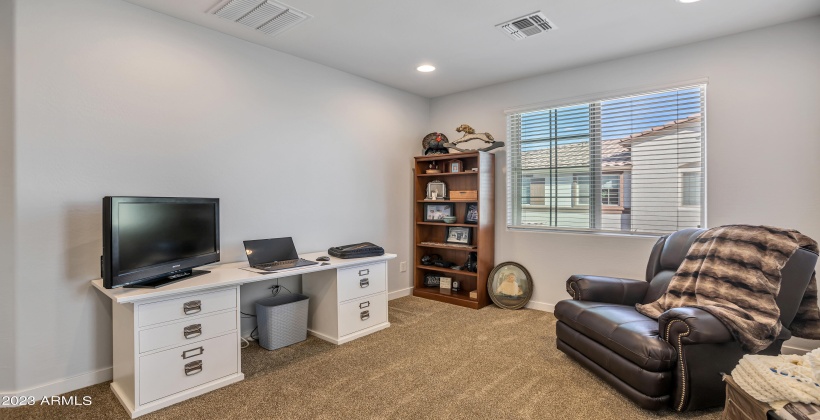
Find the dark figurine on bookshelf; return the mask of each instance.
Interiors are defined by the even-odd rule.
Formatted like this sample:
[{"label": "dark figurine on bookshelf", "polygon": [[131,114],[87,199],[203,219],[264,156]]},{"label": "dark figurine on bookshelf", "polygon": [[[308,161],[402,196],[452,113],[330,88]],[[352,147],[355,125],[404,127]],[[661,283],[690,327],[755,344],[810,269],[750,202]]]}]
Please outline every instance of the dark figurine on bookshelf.
[{"label": "dark figurine on bookshelf", "polygon": [[424,151],[424,155],[448,154],[449,150],[443,145],[448,142],[448,138],[442,133],[435,132],[427,135],[423,138],[422,144]]}]

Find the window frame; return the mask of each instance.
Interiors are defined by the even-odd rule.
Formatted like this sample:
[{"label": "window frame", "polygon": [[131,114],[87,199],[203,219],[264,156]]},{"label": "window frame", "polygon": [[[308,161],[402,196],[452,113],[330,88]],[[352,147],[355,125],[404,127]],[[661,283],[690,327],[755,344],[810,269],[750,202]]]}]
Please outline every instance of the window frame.
[{"label": "window frame", "polygon": [[[700,153],[701,165],[690,171],[700,170],[702,174],[700,213],[700,227],[708,227],[707,211],[708,207],[707,196],[707,151],[708,131],[707,127],[708,115],[708,77],[688,81],[590,94],[580,96],[504,109],[508,141],[512,135],[510,131],[509,117],[513,115],[550,109],[594,104],[630,96],[647,95],[664,91],[694,88],[702,88],[701,123],[701,149]],[[596,228],[576,228],[538,225],[528,226],[519,225],[514,226],[510,223],[514,205],[512,201],[514,187],[512,178],[513,170],[512,153],[506,152],[506,166],[504,170],[506,177],[506,204],[505,227],[507,231],[524,231],[546,233],[639,237],[655,237],[668,235],[670,232],[607,230]],[[619,198],[620,207],[601,205],[601,214],[623,211],[624,177],[621,171]],[[695,210],[699,206],[681,206],[682,191],[678,201],[679,208],[686,210]],[[598,168],[600,175],[604,175],[602,168]],[[599,111],[593,117],[600,116]]]}]

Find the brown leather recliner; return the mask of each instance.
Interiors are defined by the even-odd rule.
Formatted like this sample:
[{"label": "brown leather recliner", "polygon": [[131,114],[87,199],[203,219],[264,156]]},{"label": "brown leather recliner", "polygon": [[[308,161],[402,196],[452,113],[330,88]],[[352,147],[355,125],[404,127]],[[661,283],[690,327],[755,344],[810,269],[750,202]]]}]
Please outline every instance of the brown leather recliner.
[{"label": "brown leather recliner", "polygon": [[[705,230],[701,229],[685,229],[659,239],[652,250],[646,271],[646,281],[583,275],[573,275],[567,282],[567,290],[574,299],[559,302],[555,307],[557,348],[596,374],[644,409],[657,410],[670,406],[678,412],[720,406],[724,403],[725,389],[720,373],[730,373],[745,353],[729,331],[719,320],[704,310],[693,308],[677,308],[667,311],[656,321],[637,312],[634,304],[654,302],[662,295],[693,242]],[[798,249],[782,270],[781,290],[776,300],[780,310],[780,319],[784,328],[775,342],[760,354],[779,355],[783,341],[791,337],[788,328],[795,316],[818,259],[817,255],[805,249]]]}]

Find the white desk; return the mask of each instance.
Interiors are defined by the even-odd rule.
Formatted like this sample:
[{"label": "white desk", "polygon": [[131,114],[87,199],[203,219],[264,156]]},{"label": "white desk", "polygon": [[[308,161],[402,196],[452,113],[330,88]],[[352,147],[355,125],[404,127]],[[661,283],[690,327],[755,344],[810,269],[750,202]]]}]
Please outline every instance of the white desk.
[{"label": "white desk", "polygon": [[[240,285],[248,283],[298,275],[302,275],[302,293],[310,297],[308,327],[309,333],[334,344],[341,344],[389,327],[387,316],[387,260],[395,258],[395,253],[381,256],[355,259],[330,259],[328,266],[319,264],[260,275],[243,269],[248,263],[233,263],[203,267],[211,273],[155,289],[104,289],[101,279],[93,280],[92,285],[112,300],[113,334],[113,375],[112,390],[133,418],[242,380],[240,342]],[[299,256],[311,261],[326,253],[318,252]]]}]

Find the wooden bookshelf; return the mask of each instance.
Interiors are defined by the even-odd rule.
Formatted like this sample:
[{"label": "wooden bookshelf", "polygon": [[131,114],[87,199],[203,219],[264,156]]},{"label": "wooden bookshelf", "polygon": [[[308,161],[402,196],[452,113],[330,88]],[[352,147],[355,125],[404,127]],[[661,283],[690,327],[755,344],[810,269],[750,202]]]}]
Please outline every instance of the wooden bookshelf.
[{"label": "wooden bookshelf", "polygon": [[[414,201],[414,241],[415,245],[414,284],[413,294],[416,296],[476,309],[486,306],[490,303],[486,285],[488,276],[494,265],[494,155],[483,151],[442,155],[420,156],[415,158]],[[435,179],[445,183],[448,193],[453,190],[477,190],[477,199],[473,201],[451,200],[425,200],[427,184]],[[423,215],[425,205],[431,203],[446,203],[455,205],[456,222],[451,224],[439,222],[425,222]],[[425,266],[420,263],[422,256],[430,254],[438,254],[446,261],[462,266],[466,261],[470,252],[475,252],[477,256],[477,272],[462,271],[432,266]],[[476,248],[467,248],[452,246],[445,243],[447,227],[467,227],[472,230],[472,244]],[[424,287],[424,276],[430,273],[453,278],[462,284],[461,291],[442,290],[437,287]],[[437,162],[439,169],[447,169],[446,161],[458,159],[463,162],[463,172],[452,173],[426,174],[425,171],[431,162]],[[478,223],[465,223],[467,207],[471,202],[478,205]],[[477,290],[477,299],[470,299],[469,291]],[[421,244],[424,242],[436,242],[440,244]],[[470,170],[477,167],[477,171]]]}]

